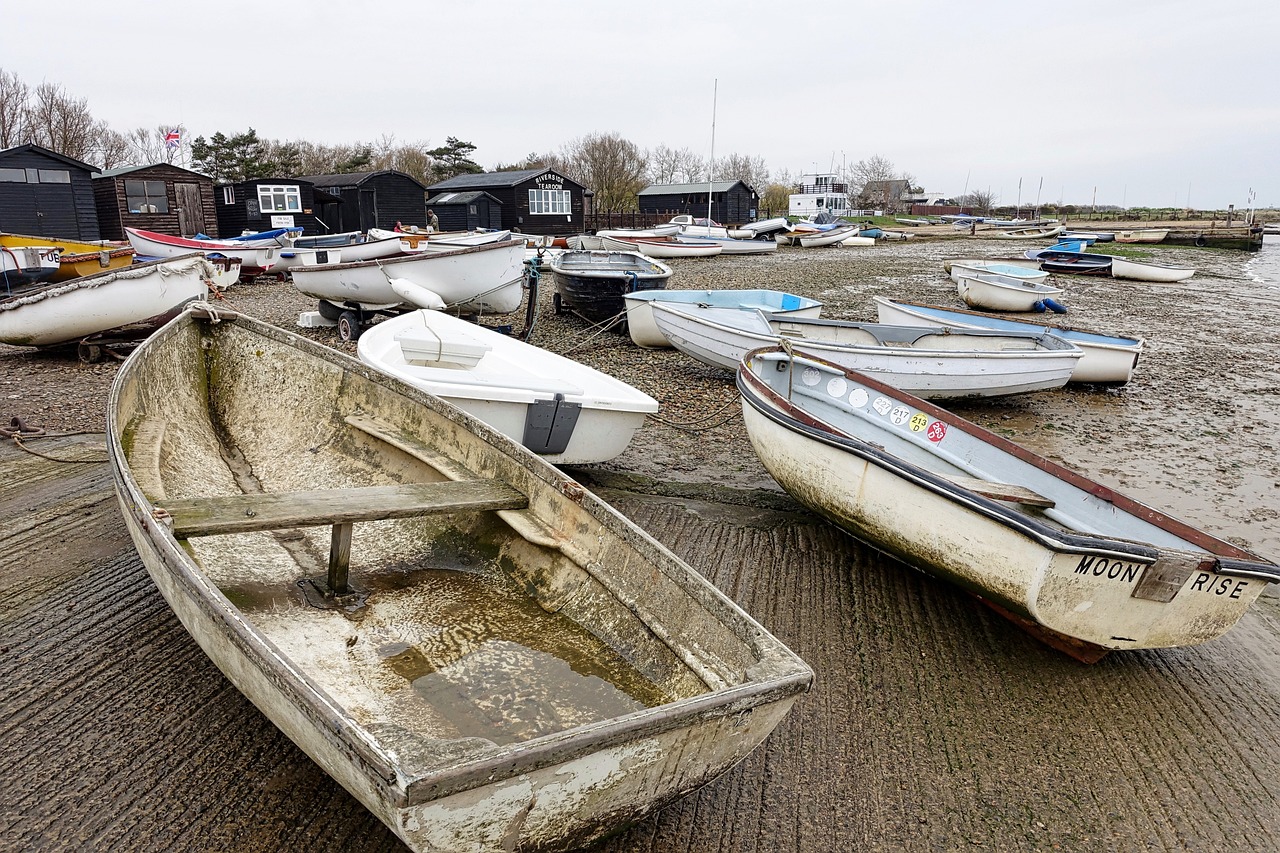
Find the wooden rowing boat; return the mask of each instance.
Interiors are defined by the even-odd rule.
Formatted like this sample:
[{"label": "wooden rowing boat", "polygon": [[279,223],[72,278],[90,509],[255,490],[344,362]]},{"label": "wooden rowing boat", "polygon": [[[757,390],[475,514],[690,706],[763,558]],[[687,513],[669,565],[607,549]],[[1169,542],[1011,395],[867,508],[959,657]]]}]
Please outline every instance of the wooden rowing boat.
[{"label": "wooden rowing boat", "polygon": [[416,851],[577,849],[717,777],[761,743],[813,679],[807,665],[704,578],[576,482],[461,410],[296,334],[240,316],[186,312],[136,350],[117,374],[108,404],[108,450],[125,523],[153,581],[190,634],[233,683],[282,731]]},{"label": "wooden rowing boat", "polygon": [[1209,641],[1230,629],[1269,583],[1280,581],[1280,566],[1123,495],[940,408],[872,378],[811,357],[764,349],[748,355],[737,375],[748,436],[763,465],[790,495],[870,544],[918,568],[971,590],[1045,639],[1084,660],[1095,660],[1108,650],[1183,646]]}]

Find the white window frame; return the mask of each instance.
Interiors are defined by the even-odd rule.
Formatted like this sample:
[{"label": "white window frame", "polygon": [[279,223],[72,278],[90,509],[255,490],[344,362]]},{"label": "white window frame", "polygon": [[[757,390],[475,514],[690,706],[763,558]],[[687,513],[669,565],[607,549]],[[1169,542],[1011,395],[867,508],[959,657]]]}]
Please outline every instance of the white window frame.
[{"label": "white window frame", "polygon": [[233,186],[228,185],[223,187],[223,204],[230,205],[235,203],[235,191]]},{"label": "white window frame", "polygon": [[568,189],[529,189],[529,213],[534,215],[555,214],[571,214],[571,195]]},{"label": "white window frame", "polygon": [[[265,214],[272,213],[282,214],[291,213],[302,213],[300,185],[259,185],[257,189],[260,212]],[[283,197],[283,206],[276,203],[278,197]]]}]

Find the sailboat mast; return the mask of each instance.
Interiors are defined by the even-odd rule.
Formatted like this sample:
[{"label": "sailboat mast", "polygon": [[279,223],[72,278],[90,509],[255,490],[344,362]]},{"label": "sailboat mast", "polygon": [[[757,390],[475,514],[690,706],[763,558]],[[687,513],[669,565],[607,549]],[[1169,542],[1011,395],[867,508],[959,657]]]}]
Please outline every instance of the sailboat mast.
[{"label": "sailboat mast", "polygon": [[711,142],[709,167],[707,227],[707,234],[711,235],[712,208],[714,169],[715,164],[714,157],[716,113],[716,104],[718,93],[718,78],[714,78],[713,87],[713,110],[711,130]]}]

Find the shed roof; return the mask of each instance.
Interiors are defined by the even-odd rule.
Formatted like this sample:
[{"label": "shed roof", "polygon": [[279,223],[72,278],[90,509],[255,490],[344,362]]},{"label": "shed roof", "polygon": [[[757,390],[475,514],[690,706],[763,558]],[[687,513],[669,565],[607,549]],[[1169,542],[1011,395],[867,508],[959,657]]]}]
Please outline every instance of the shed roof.
[{"label": "shed roof", "polygon": [[15,155],[23,153],[37,153],[60,161],[66,164],[92,172],[96,171],[97,167],[83,162],[39,145],[29,143],[0,150],[0,158],[10,155]]},{"label": "shed roof", "polygon": [[298,179],[308,181],[318,187],[334,187],[358,185],[376,176],[383,175],[395,175],[403,177],[417,184],[425,190],[425,186],[413,176],[398,170],[387,169],[373,171],[318,175],[310,175],[298,176]]},{"label": "shed roof", "polygon": [[[709,182],[702,182],[671,184],[653,184],[640,191],[637,195],[661,195],[706,192]],[[741,181],[711,181],[712,193],[725,192],[740,184],[747,186]]]},{"label": "shed roof", "polygon": [[171,163],[164,163],[163,162],[143,165],[121,167],[93,173],[91,177],[95,179],[114,177],[142,170],[153,168],[157,166],[166,166],[201,177],[210,177],[201,173],[186,169]]},{"label": "shed roof", "polygon": [[551,172],[571,183],[582,186],[577,182],[548,167],[534,169],[468,174],[463,174],[432,185],[426,188],[431,191],[454,189],[465,189],[511,187],[532,179],[544,173]]},{"label": "shed roof", "polygon": [[488,198],[492,203],[501,204],[500,200],[485,191],[473,191],[461,192],[447,191],[430,197],[427,202],[428,206],[434,205],[457,204],[468,204],[481,198]]}]

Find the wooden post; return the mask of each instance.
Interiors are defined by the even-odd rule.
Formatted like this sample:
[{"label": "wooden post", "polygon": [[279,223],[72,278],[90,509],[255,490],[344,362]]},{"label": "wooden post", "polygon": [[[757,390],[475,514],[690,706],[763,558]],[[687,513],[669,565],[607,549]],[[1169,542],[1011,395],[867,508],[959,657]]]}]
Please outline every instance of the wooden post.
[{"label": "wooden post", "polygon": [[328,571],[328,583],[331,593],[335,595],[345,595],[348,591],[348,573],[353,527],[353,523],[337,523],[332,526],[331,547]]}]

